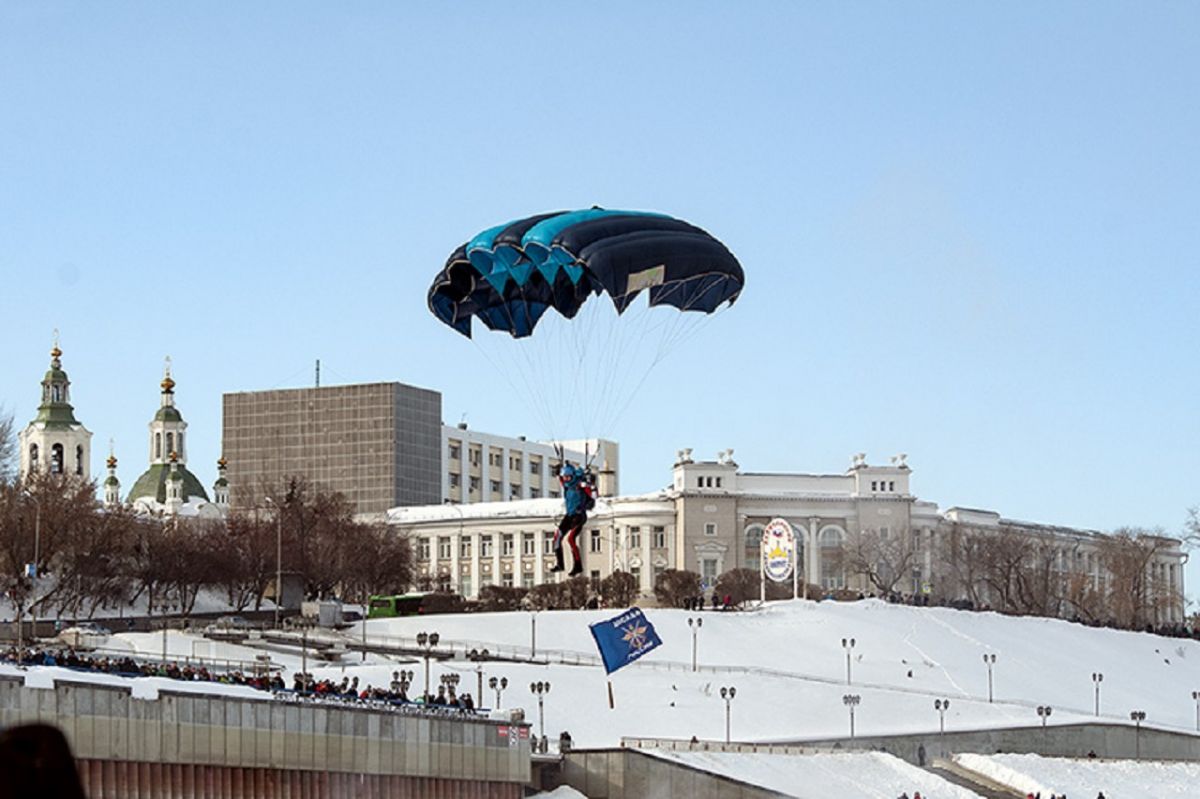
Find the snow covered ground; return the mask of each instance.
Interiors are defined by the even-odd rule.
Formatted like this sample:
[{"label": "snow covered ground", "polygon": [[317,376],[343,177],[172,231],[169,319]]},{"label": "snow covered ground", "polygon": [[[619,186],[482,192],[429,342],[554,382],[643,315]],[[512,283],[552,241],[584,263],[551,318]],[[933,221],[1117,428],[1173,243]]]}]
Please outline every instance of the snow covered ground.
[{"label": "snow covered ground", "polygon": [[651,755],[696,769],[739,780],[802,799],[831,799],[835,797],[853,797],[857,799],[894,799],[904,791],[911,797],[916,791],[925,799],[978,799],[978,795],[890,755],[879,753],[862,753],[795,755],[700,752],[647,752]]},{"label": "snow covered ground", "polygon": [[1101,791],[1107,799],[1167,799],[1171,797],[1195,797],[1200,795],[1200,764],[1175,762],[1083,760],[1044,757],[1028,754],[1002,754],[989,756],[964,754],[955,757],[955,761],[963,767],[1023,793],[1039,794],[1045,798],[1051,794],[1092,799]]}]

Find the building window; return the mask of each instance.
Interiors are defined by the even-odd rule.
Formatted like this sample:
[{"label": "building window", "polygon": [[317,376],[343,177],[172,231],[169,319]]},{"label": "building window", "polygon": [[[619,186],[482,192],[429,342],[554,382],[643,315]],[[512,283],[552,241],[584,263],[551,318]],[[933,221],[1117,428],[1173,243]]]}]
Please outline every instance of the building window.
[{"label": "building window", "polygon": [[534,576],[532,572],[527,571],[522,574],[522,588],[530,589],[534,587]]},{"label": "building window", "polygon": [[541,470],[540,469],[541,462],[535,459],[531,459],[529,465],[529,470],[531,475],[540,475]]},{"label": "building window", "polygon": [[634,566],[636,567],[631,567],[630,572],[631,576],[635,579],[635,584],[640,590],[641,584],[641,566]]},{"label": "building window", "polygon": [[697,477],[697,487],[699,488],[703,488],[704,486],[704,481],[703,477]]},{"label": "building window", "polygon": [[460,474],[453,472],[449,473],[449,483],[450,487],[454,488],[458,488],[461,482],[461,478]]},{"label": "building window", "polygon": [[76,450],[76,469],[75,471],[76,475],[83,476],[83,469],[84,451],[82,445],[77,445]]},{"label": "building window", "polygon": [[441,560],[449,560],[451,557],[451,539],[448,537],[438,537],[438,558]]},{"label": "building window", "polygon": [[704,534],[707,536],[717,536],[717,524],[712,522],[707,522],[704,526]]},{"label": "building window", "polygon": [[592,570],[590,573],[590,578],[592,590],[599,591],[600,587],[601,579],[599,570]]},{"label": "building window", "polygon": [[541,490],[538,488],[530,488],[530,494],[531,498],[541,498]]},{"label": "building window", "polygon": [[52,386],[52,402],[61,402],[61,390],[59,385],[56,384]]},{"label": "building window", "polygon": [[543,532],[543,554],[548,555],[553,554],[553,533]]},{"label": "building window", "polygon": [[471,492],[475,492],[479,490],[480,486],[480,478],[472,475],[469,479],[469,489]]},{"label": "building window", "polygon": [[532,533],[522,533],[522,555],[528,556],[536,554],[536,544],[535,535]]},{"label": "building window", "polygon": [[640,526],[632,526],[628,528],[628,534],[629,548],[633,550],[640,549],[641,545],[640,530]]},{"label": "building window", "polygon": [[653,568],[652,574],[654,583],[657,583],[658,579],[665,570],[665,567],[656,565]]},{"label": "building window", "polygon": [[703,558],[700,563],[701,569],[702,587],[709,588],[715,585],[718,571],[717,560],[714,558]]},{"label": "building window", "polygon": [[519,498],[521,493],[521,486],[518,484],[510,484],[510,498]]},{"label": "building window", "polygon": [[168,432],[166,435],[166,448],[168,456],[169,457],[177,452],[174,445],[174,437],[172,432]]},{"label": "building window", "polygon": [[38,469],[39,453],[39,449],[38,444],[34,443],[29,446],[29,456],[31,471],[35,471]]},{"label": "building window", "polygon": [[489,451],[489,465],[495,467],[500,467],[502,462],[501,457],[502,459],[501,453],[493,451]]},{"label": "building window", "polygon": [[64,456],[63,447],[61,443],[52,444],[50,470],[53,474],[63,474]]},{"label": "building window", "polygon": [[514,584],[514,578],[513,573],[509,572],[502,575],[502,586],[508,588],[512,588]]},{"label": "building window", "polygon": [[470,576],[461,576],[459,584],[459,590],[461,595],[465,597],[470,597],[472,593],[472,584]]},{"label": "building window", "polygon": [[460,558],[469,560],[471,558],[472,546],[472,541],[471,537],[463,537],[460,541]]},{"label": "building window", "polygon": [[560,492],[552,489],[549,493],[550,498],[556,499],[561,498]]},{"label": "building window", "polygon": [[459,443],[450,443],[448,449],[449,458],[452,460],[460,460],[461,456],[461,449]]},{"label": "building window", "polygon": [[821,580],[823,587],[831,589],[839,589],[844,587],[845,581],[843,561],[844,532],[839,528],[831,526],[822,529],[818,537],[820,552]]},{"label": "building window", "polygon": [[718,489],[722,487],[722,478],[719,476],[715,478],[715,485]]},{"label": "building window", "polygon": [[590,531],[590,552],[595,553],[599,553],[601,550],[601,539],[600,532],[597,528]]},{"label": "building window", "polygon": [[430,540],[426,537],[422,537],[418,539],[418,560],[427,561],[430,559]]},{"label": "building window", "polygon": [[522,458],[518,455],[511,455],[509,461],[509,469],[519,471],[522,467]]},{"label": "building window", "polygon": [[502,534],[502,550],[501,552],[502,556],[512,556],[514,553],[514,534]]},{"label": "building window", "polygon": [[877,491],[877,481],[872,481],[871,484],[871,491]]},{"label": "building window", "polygon": [[753,564],[758,564],[761,556],[761,549],[764,527],[760,524],[752,524],[745,529],[744,534],[744,563],[749,568],[754,568]]},{"label": "building window", "polygon": [[479,447],[474,447],[469,450],[469,460],[471,465],[476,467],[480,466],[481,460],[481,451]]},{"label": "building window", "polygon": [[666,548],[666,543],[665,528],[662,526],[652,526],[652,546],[655,548]]},{"label": "building window", "polygon": [[480,538],[480,557],[491,557],[493,553],[493,539],[492,535],[482,535]]},{"label": "building window", "polygon": [[155,432],[155,459],[162,459],[162,438],[161,433]]},{"label": "building window", "polygon": [[894,481],[889,481],[888,484],[888,491],[890,492],[894,492],[895,490],[895,485]]},{"label": "building window", "polygon": [[492,493],[499,493],[501,490],[501,485],[500,481],[496,480],[490,480],[490,489]]}]

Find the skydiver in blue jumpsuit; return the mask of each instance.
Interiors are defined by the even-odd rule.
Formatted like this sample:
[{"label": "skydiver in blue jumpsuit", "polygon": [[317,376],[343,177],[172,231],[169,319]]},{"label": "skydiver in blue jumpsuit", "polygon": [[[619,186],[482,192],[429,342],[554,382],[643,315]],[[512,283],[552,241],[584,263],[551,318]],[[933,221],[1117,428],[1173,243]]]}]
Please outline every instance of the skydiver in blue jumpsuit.
[{"label": "skydiver in blue jumpsuit", "polygon": [[586,522],[587,512],[594,504],[594,489],[588,472],[567,461],[560,471],[559,478],[563,490],[565,513],[558,526],[554,540],[554,550],[557,564],[550,571],[559,572],[564,571],[563,539],[565,537],[572,551],[574,563],[569,576],[579,575],[583,572],[582,560],[577,541],[578,534]]}]

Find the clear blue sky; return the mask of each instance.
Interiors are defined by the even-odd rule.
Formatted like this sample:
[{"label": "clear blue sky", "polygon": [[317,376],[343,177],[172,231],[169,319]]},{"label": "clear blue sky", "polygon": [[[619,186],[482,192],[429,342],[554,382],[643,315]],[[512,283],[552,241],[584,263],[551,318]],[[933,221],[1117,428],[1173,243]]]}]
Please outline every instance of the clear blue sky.
[{"label": "clear blue sky", "polygon": [[526,213],[591,204],[668,211],[710,229],[740,257],[749,278],[743,298],[651,377],[618,427],[627,492],[664,486],[676,448],[710,456],[728,446],[746,470],[841,471],[858,450],[875,463],[908,452],[917,494],[941,503],[992,508],[1012,517],[1106,529],[1128,524],[1179,529],[1188,506],[1200,503],[1197,357],[1200,241],[1200,7],[1194,3],[428,3],[8,3],[0,4],[0,268],[5,339],[0,400],[22,426],[33,415],[53,329],[59,327],[79,418],[94,432],[93,474],[114,437],[126,486],[143,467],[164,355],[174,358],[178,401],[191,426],[190,463],[206,485],[216,477],[222,392],[308,385],[318,356],[327,382],[399,380],[442,390],[445,418],[498,433],[539,435],[534,420],[505,399],[490,365],[425,311],[425,289],[449,252],[477,230]]}]

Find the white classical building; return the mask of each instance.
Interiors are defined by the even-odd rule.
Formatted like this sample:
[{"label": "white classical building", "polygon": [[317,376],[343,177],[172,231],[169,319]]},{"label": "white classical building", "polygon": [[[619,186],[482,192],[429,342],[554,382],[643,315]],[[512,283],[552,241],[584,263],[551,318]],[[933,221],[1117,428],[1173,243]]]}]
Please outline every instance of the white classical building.
[{"label": "white classical building", "polygon": [[[762,529],[773,518],[787,519],[795,533],[805,582],[825,590],[847,589],[872,593],[871,582],[848,566],[847,543],[867,533],[876,541],[904,540],[904,574],[896,576],[894,591],[949,601],[979,594],[964,587],[961,570],[951,569],[953,544],[964,536],[991,536],[1007,530],[1049,542],[1057,580],[1080,575],[1098,589],[1107,581],[1099,554],[1105,536],[1099,532],[1009,520],[994,512],[953,507],[945,510],[912,494],[906,455],[894,456],[887,465],[869,465],[864,455],[855,455],[848,470],[839,474],[767,473],[741,472],[728,449],[711,461],[695,461],[690,450],[679,451],[670,487],[649,495],[601,498],[579,538],[585,573],[598,580],[619,569],[637,576],[643,597],[651,597],[656,576],[667,568],[698,572],[709,589],[720,574],[735,568],[759,569]],[[553,533],[562,512],[562,500],[544,498],[516,501],[396,508],[388,513],[388,524],[414,541],[418,574],[443,587],[473,598],[486,584],[529,587],[560,576],[551,574]],[[1154,613],[1157,622],[1182,620],[1184,555],[1179,541],[1164,538],[1147,566],[1149,578],[1172,598]]]}]

